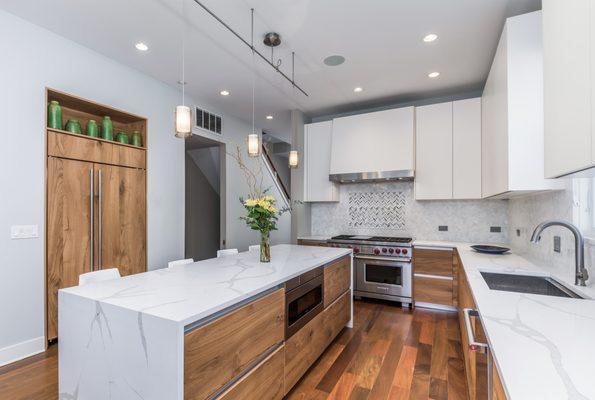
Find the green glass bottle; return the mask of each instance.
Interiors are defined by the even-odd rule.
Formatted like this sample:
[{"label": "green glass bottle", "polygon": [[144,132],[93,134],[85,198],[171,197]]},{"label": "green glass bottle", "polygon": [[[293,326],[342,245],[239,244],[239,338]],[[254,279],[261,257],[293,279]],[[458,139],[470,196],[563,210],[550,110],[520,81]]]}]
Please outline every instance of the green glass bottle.
[{"label": "green glass bottle", "polygon": [[113,124],[110,117],[109,116],[105,116],[102,121],[101,138],[108,140],[113,141]]},{"label": "green glass bottle", "polygon": [[121,131],[117,133],[116,140],[118,143],[129,144],[129,138],[127,134],[125,132]]},{"label": "green glass bottle", "polygon": [[142,147],[142,139],[141,135],[139,131],[133,131],[131,138],[131,143],[133,146]]},{"label": "green glass bottle", "polygon": [[69,119],[66,123],[65,127],[64,129],[69,132],[79,134],[83,133],[82,132],[82,130],[81,125],[79,121],[75,119]]},{"label": "green glass bottle", "polygon": [[62,129],[62,112],[61,107],[57,101],[50,101],[50,104],[48,106],[48,111],[47,122],[49,128],[58,129]]},{"label": "green glass bottle", "polygon": [[86,134],[91,137],[99,137],[99,130],[97,122],[94,120],[89,120],[86,127]]}]

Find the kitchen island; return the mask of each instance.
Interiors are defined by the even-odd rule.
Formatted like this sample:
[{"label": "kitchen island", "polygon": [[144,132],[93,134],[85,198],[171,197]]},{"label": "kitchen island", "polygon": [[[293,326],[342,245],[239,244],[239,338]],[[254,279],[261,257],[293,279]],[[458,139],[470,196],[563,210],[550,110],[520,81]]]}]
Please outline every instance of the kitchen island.
[{"label": "kitchen island", "polygon": [[[157,270],[113,280],[59,290],[59,399],[166,399],[233,398],[242,393],[254,392],[254,387],[267,387],[267,395],[260,398],[281,398],[318,357],[344,326],[352,325],[352,262],[350,249],[280,245],[271,247],[271,263],[259,263],[259,252],[246,252],[171,268]],[[298,289],[300,279],[307,275],[320,279],[323,290],[319,313],[288,337],[285,294]]]}]

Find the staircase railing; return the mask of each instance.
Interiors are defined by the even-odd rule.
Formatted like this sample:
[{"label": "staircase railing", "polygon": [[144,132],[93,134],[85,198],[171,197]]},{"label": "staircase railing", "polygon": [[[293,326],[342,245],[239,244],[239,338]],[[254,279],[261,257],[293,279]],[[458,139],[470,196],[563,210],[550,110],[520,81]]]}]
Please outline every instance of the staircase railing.
[{"label": "staircase railing", "polygon": [[278,173],[272,161],[267,148],[263,143],[262,148],[262,157],[263,161],[267,168],[277,188],[282,195],[283,199],[288,207],[290,203],[290,193],[288,189],[280,178]]}]

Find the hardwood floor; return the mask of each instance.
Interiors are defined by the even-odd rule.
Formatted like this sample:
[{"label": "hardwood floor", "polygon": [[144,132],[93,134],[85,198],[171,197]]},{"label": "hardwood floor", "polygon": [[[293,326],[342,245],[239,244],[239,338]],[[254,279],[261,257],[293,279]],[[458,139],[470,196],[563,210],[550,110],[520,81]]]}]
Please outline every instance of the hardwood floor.
[{"label": "hardwood floor", "polygon": [[418,308],[412,312],[388,303],[368,301],[356,301],[353,330],[345,329],[288,395],[286,400],[365,399],[371,400],[422,399],[445,400],[467,399],[467,393],[457,314],[422,309]]},{"label": "hardwood floor", "polygon": [[[345,329],[288,395],[287,400],[314,400],[333,399],[337,400],[384,399],[430,399],[437,400],[466,399],[466,383],[460,345],[457,314],[418,309],[412,312],[403,310],[398,306],[380,302],[356,301],[354,329]],[[53,345],[47,352],[4,367],[0,367],[0,399],[23,400],[56,400],[58,396],[58,372],[57,345]]]}]

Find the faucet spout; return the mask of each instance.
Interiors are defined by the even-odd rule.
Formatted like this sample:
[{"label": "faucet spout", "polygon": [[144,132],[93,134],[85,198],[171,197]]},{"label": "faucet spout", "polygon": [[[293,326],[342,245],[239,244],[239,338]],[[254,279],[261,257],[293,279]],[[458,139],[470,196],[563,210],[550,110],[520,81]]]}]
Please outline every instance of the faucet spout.
[{"label": "faucet spout", "polygon": [[538,243],[541,239],[541,233],[547,228],[551,226],[559,226],[567,228],[573,233],[575,241],[575,285],[586,286],[586,280],[589,280],[588,272],[584,267],[584,239],[579,229],[574,225],[566,221],[550,220],[541,223],[534,230],[530,239],[532,243]]}]

